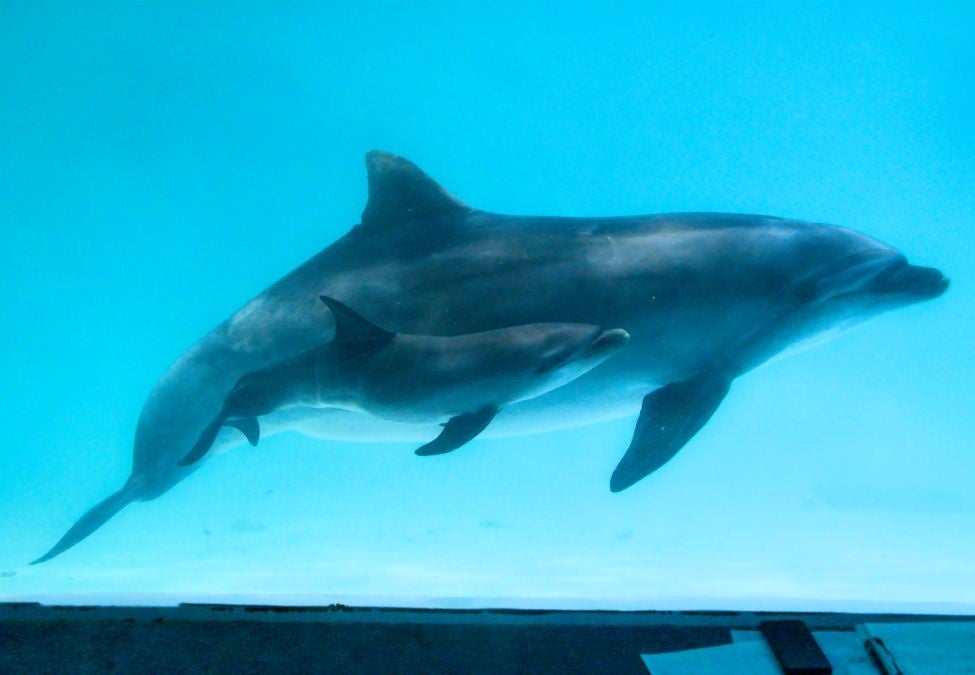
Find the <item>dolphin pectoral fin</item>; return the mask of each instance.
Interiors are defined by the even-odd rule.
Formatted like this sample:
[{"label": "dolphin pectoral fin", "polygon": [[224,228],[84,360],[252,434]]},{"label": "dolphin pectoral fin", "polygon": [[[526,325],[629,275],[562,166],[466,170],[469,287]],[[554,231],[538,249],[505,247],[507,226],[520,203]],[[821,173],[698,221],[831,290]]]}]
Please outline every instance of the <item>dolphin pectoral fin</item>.
[{"label": "dolphin pectoral fin", "polygon": [[140,491],[140,485],[131,479],[122,489],[102,501],[85,513],[48,552],[30,563],[34,565],[47,561],[59,555],[80,542],[91,534],[131,502],[138,498]]},{"label": "dolphin pectoral fin", "polygon": [[437,438],[416,450],[415,454],[419,456],[426,456],[443,454],[455,450],[474,438],[486,428],[499,411],[499,407],[487,406],[475,412],[462,414],[452,418],[443,425],[444,429]]},{"label": "dolphin pectoral fin", "polygon": [[611,491],[618,492],[634,484],[665,464],[696,434],[711,417],[729,390],[731,380],[726,377],[705,376],[686,381],[669,384],[652,392],[645,397],[630,446],[614,471],[610,483]]},{"label": "dolphin pectoral fin", "polygon": [[260,427],[256,417],[250,417],[248,418],[238,418],[226,421],[224,424],[237,429],[244,434],[251,446],[256,446],[260,438]]},{"label": "dolphin pectoral fin", "polygon": [[223,417],[218,417],[204,429],[195,445],[179,462],[179,466],[188,466],[194,464],[205,456],[213,444],[220,429],[223,425],[225,421]]}]

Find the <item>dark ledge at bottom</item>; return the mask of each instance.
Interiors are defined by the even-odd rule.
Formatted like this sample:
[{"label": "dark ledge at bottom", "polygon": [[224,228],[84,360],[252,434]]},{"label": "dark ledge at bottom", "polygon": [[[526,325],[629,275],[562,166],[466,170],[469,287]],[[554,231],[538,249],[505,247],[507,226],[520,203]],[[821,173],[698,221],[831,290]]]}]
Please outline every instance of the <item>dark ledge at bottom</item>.
[{"label": "dark ledge at bottom", "polygon": [[638,655],[729,643],[731,629],[755,629],[769,619],[800,619],[813,629],[850,630],[864,622],[975,620],[971,617],[919,615],[743,612],[635,612],[517,610],[502,609],[456,610],[351,607],[342,605],[319,607],[289,607],[254,605],[187,604],[176,607],[123,607],[49,606],[27,603],[0,604],[0,673],[155,673],[176,671],[222,673],[295,672],[310,673],[647,673]]}]

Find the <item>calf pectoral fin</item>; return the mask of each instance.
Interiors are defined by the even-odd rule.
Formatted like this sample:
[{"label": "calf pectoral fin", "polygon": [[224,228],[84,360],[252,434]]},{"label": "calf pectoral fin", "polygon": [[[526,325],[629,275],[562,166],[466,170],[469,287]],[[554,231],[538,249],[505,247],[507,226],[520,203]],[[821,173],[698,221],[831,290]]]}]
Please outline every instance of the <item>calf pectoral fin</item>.
[{"label": "calf pectoral fin", "polygon": [[485,429],[498,412],[499,408],[492,406],[486,406],[477,411],[456,416],[443,425],[444,429],[437,438],[416,450],[415,455],[424,456],[443,454],[457,449],[475,437]]},{"label": "calf pectoral fin", "polygon": [[731,379],[724,377],[706,376],[682,382],[672,383],[652,392],[645,397],[630,446],[614,471],[610,484],[611,491],[618,492],[630,486],[659,468],[668,461],[692,438],[711,417],[729,390]]}]

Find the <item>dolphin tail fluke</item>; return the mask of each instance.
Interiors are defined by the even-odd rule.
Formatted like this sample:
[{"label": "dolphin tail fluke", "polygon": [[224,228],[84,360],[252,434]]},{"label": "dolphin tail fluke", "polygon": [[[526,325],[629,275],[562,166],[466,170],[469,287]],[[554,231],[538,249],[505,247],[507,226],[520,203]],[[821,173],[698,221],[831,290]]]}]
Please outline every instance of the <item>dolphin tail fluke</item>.
[{"label": "dolphin tail fluke", "polygon": [[122,489],[102,501],[85,513],[47,553],[29,564],[34,565],[47,561],[59,555],[77,544],[86,538],[139,496],[139,484],[131,479]]},{"label": "dolphin tail fluke", "polygon": [[668,461],[691,439],[711,417],[729,390],[730,379],[720,376],[703,376],[688,381],[672,383],[652,392],[645,397],[630,446],[613,473],[610,484],[611,492],[618,492],[632,485],[659,468]]}]

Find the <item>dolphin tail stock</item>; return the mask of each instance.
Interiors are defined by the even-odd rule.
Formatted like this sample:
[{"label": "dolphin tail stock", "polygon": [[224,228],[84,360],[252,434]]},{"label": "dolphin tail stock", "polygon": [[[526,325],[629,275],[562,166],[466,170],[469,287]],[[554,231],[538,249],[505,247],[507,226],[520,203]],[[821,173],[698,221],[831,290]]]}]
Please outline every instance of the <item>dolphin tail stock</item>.
[{"label": "dolphin tail stock", "polygon": [[703,426],[712,416],[730,389],[731,379],[722,376],[706,375],[686,381],[671,383],[652,392],[645,397],[630,446],[612,474],[610,488],[613,493],[624,490],[659,468],[673,457]]},{"label": "dolphin tail stock", "polygon": [[140,482],[131,478],[122,488],[94,506],[81,517],[48,552],[30,563],[34,565],[50,560],[71,548],[86,538],[109,520],[122,509],[140,496],[141,486]]}]

